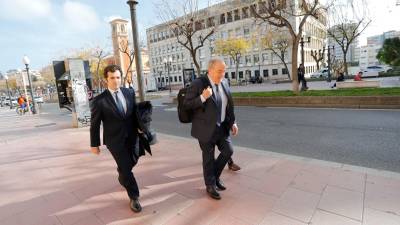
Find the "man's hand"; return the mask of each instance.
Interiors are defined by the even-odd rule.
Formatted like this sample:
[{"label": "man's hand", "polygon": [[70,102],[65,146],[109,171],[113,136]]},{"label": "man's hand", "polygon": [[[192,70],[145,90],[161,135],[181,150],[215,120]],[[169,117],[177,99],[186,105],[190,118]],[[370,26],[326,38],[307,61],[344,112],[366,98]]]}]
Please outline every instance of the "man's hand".
[{"label": "man's hand", "polygon": [[237,124],[233,124],[233,126],[231,128],[232,135],[235,136],[238,134],[238,129],[239,131]]},{"label": "man's hand", "polygon": [[209,85],[207,88],[203,90],[202,95],[204,99],[208,99],[212,94],[212,89]]},{"label": "man's hand", "polygon": [[100,150],[99,147],[91,147],[91,152],[94,154],[99,155],[100,154]]}]

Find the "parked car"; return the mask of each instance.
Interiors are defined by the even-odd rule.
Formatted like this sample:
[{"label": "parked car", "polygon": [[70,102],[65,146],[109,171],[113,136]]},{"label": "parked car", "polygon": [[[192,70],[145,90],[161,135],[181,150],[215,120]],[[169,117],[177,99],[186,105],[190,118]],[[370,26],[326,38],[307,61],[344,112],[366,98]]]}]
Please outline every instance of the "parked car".
[{"label": "parked car", "polygon": [[380,72],[385,72],[385,69],[381,66],[369,66],[365,69],[361,70],[362,73],[363,71],[362,77],[378,77]]},{"label": "parked car", "polygon": [[263,82],[263,78],[261,77],[257,77],[253,76],[255,77],[250,77],[249,82],[254,84],[257,83],[262,83]]},{"label": "parked car", "polygon": [[321,78],[325,77],[324,78],[328,77],[328,68],[322,68],[324,69],[320,69],[320,70],[315,72],[311,74],[310,78]]},{"label": "parked car", "polygon": [[39,96],[35,96],[34,98],[37,104],[38,103],[44,103],[43,98],[44,97]]}]

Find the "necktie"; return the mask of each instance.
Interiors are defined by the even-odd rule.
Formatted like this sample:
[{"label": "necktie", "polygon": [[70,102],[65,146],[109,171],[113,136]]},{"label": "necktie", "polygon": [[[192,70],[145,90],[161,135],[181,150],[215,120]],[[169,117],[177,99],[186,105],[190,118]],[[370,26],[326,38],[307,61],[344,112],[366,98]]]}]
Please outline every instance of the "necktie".
[{"label": "necktie", "polygon": [[217,125],[220,126],[220,125],[222,121],[221,121],[222,105],[222,100],[220,95],[219,86],[218,84],[214,85],[216,86],[216,91],[215,96],[217,108]]},{"label": "necktie", "polygon": [[118,91],[116,91],[115,94],[115,98],[116,104],[118,109],[122,115],[125,115],[125,111],[121,101],[119,100],[118,95]]}]

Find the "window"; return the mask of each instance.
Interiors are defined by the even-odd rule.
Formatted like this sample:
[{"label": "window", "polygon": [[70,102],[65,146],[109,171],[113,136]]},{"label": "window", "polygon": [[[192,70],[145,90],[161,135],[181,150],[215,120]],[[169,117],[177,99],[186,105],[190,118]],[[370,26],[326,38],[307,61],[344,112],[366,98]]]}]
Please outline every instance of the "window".
[{"label": "window", "polygon": [[207,27],[211,27],[215,26],[214,17],[211,17],[207,19]]},{"label": "window", "polygon": [[267,53],[263,53],[262,55],[262,59],[264,63],[267,63],[269,59],[268,54]]},{"label": "window", "polygon": [[227,15],[227,21],[228,23],[233,21],[232,14],[232,12],[228,12]]},{"label": "window", "polygon": [[251,64],[251,56],[245,56],[245,63],[247,64]]},{"label": "window", "polygon": [[250,28],[248,27],[244,27],[244,35],[246,36],[250,35]]},{"label": "window", "polygon": [[232,79],[236,79],[236,76],[235,72],[231,72],[231,77]]},{"label": "window", "polygon": [[239,79],[243,79],[243,71],[240,71],[239,74]]},{"label": "window", "polygon": [[261,3],[260,1],[258,5],[259,11],[257,11],[261,14],[266,13],[266,10],[267,6],[265,1],[261,1]]},{"label": "window", "polygon": [[255,17],[255,12],[257,12],[257,4],[254,4],[250,6],[250,13],[252,17]]},{"label": "window", "polygon": [[259,63],[259,55],[253,55],[253,59],[255,64],[258,63]]},{"label": "window", "polygon": [[269,76],[269,70],[267,69],[265,70],[263,70],[263,76],[264,78]]},{"label": "window", "polygon": [[288,70],[286,68],[282,68],[282,74],[288,74]]},{"label": "window", "polygon": [[243,9],[242,7],[242,18],[244,19],[249,17],[249,8],[248,7],[244,7]]},{"label": "window", "polygon": [[183,77],[179,76],[179,82],[182,82],[182,78]]},{"label": "window", "polygon": [[175,82],[179,81],[177,80],[177,76],[174,76],[174,82]]},{"label": "window", "polygon": [[273,71],[272,75],[278,75],[278,69],[273,69]]},{"label": "window", "polygon": [[235,32],[236,37],[240,37],[241,35],[241,28],[237,28],[236,27]]},{"label": "window", "polygon": [[240,20],[239,9],[235,9],[237,10],[234,10],[234,19],[235,21]]},{"label": "window", "polygon": [[225,14],[221,14],[220,17],[220,24],[225,24]]}]

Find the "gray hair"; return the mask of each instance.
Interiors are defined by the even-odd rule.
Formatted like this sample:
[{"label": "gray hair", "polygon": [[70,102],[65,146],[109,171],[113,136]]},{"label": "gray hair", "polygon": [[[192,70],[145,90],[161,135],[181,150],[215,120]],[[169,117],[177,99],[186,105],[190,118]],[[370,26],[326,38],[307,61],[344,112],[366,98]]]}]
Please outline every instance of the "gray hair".
[{"label": "gray hair", "polygon": [[208,64],[208,69],[209,69],[213,68],[216,64],[221,63],[225,65],[225,63],[222,59],[216,58],[212,59],[211,59]]}]

